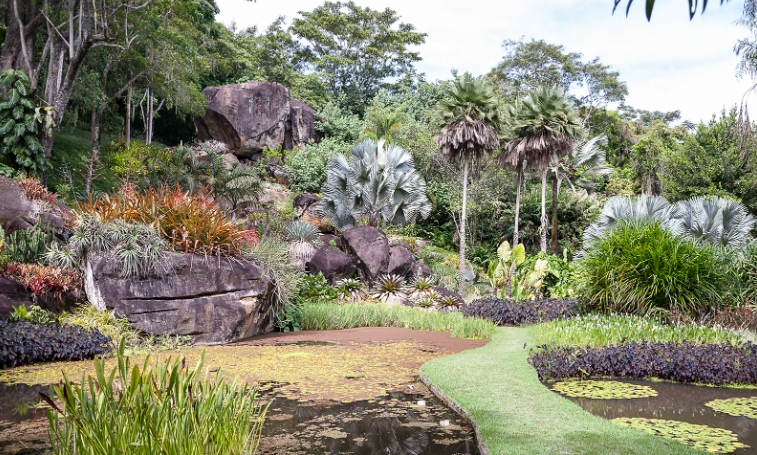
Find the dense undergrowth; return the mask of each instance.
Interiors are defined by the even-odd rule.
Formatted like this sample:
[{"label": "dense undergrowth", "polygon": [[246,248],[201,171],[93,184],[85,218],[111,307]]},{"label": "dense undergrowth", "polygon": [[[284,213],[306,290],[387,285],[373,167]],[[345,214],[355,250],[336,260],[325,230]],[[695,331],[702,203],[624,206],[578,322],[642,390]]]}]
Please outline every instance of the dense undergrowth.
[{"label": "dense undergrowth", "polygon": [[517,301],[500,299],[495,297],[475,300],[470,304],[464,306],[462,311],[465,316],[481,318],[490,320],[499,325],[511,325],[518,326],[528,324],[532,324],[560,319],[568,319],[579,315],[585,312],[585,306],[579,301],[575,299],[553,299],[549,298],[517,302]]},{"label": "dense undergrowth", "polygon": [[112,348],[111,340],[96,329],[88,329],[78,326],[68,326],[55,323],[46,325],[23,322],[12,323],[0,320],[0,368],[8,368],[41,362],[87,359],[110,352]]}]

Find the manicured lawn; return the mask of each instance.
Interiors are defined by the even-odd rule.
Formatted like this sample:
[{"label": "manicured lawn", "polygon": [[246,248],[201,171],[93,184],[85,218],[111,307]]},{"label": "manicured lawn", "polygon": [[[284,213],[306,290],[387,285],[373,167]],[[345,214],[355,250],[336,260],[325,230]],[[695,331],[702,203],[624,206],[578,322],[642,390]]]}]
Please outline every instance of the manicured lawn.
[{"label": "manicured lawn", "polygon": [[528,350],[535,345],[535,328],[499,328],[490,343],[481,348],[430,361],[421,367],[421,374],[455,403],[469,414],[490,454],[525,455],[583,454],[610,455],[670,455],[703,453],[686,446],[615,424],[607,420],[590,415],[578,406],[550,391],[539,382],[535,371],[527,362]]}]

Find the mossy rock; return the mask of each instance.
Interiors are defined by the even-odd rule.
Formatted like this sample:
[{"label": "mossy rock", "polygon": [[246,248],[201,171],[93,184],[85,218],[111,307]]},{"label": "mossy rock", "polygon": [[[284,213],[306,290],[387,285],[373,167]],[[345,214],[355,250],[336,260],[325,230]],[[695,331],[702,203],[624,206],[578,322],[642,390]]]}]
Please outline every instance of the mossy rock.
[{"label": "mossy rock", "polygon": [[659,394],[650,386],[630,384],[616,381],[601,381],[587,380],[585,381],[571,381],[559,382],[553,385],[551,389],[565,396],[577,398],[602,399],[628,399],[654,397]]},{"label": "mossy rock", "polygon": [[749,446],[739,442],[736,434],[726,429],[710,427],[705,425],[693,424],[672,420],[637,418],[615,418],[614,422],[669,439],[687,444],[705,452],[727,454],[743,448],[749,448]]},{"label": "mossy rock", "polygon": [[746,398],[716,399],[704,404],[717,412],[721,412],[732,416],[741,417],[746,417],[754,419],[757,419],[757,397],[750,397]]}]

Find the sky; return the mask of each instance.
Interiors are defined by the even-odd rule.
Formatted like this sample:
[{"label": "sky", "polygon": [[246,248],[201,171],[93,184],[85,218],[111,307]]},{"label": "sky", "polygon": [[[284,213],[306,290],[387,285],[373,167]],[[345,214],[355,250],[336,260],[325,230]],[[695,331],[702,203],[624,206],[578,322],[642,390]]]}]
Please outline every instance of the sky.
[{"label": "sky", "polygon": [[[619,72],[621,81],[627,82],[629,93],[625,103],[639,109],[667,111],[681,110],[682,119],[696,122],[707,121],[721,110],[751,99],[750,117],[757,120],[757,95],[744,96],[755,83],[748,77],[736,78],[736,68],[739,58],[732,50],[737,40],[748,36],[748,30],[735,24],[741,14],[743,0],[733,0],[721,6],[717,1],[711,0],[706,12],[689,21],[687,1],[679,0],[657,1],[651,22],[646,21],[643,0],[635,0],[628,17],[624,16],[626,2],[612,15],[613,0],[439,0],[432,1],[388,0],[355,0],[358,5],[375,9],[391,8],[401,16],[401,21],[413,24],[417,30],[428,35],[424,44],[416,48],[423,60],[415,65],[430,81],[450,78],[452,69],[477,74],[485,74],[503,58],[502,42],[507,39],[542,39],[549,43],[564,45],[566,51],[582,53],[585,61],[598,56],[602,63]],[[324,2],[314,0],[215,0],[221,10],[216,19],[227,24],[235,23],[239,29],[254,26],[265,28],[279,16],[285,16],[289,22],[301,11],[310,11]]]}]

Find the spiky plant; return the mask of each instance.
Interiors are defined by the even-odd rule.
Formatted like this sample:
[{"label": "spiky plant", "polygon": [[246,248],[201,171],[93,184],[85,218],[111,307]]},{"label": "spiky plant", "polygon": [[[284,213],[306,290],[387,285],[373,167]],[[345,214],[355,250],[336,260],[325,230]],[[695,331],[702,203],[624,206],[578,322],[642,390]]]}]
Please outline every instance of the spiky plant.
[{"label": "spiky plant", "polygon": [[330,220],[340,230],[351,226],[362,220],[367,220],[368,225],[375,226],[382,220],[387,223],[399,225],[413,224],[419,217],[425,218],[429,215],[432,207],[426,195],[426,183],[422,176],[416,171],[411,154],[405,150],[394,146],[388,146],[383,151],[375,140],[366,140],[351,149],[349,159],[342,155],[337,155],[327,164],[327,179],[321,190],[323,198],[319,206],[319,213]]},{"label": "spiky plant", "polygon": [[447,93],[447,98],[440,103],[439,110],[446,123],[435,139],[440,148],[441,153],[453,160],[460,160],[463,168],[462,181],[463,196],[460,229],[460,244],[458,286],[461,293],[465,293],[465,267],[468,172],[472,161],[499,147],[499,137],[497,131],[501,123],[501,102],[494,89],[483,77],[476,78],[466,73],[454,81]]},{"label": "spiky plant", "polygon": [[372,296],[375,300],[390,304],[397,304],[402,302],[406,298],[406,294],[403,292],[404,282],[404,277],[394,274],[388,274],[378,278],[375,286],[375,290]]},{"label": "spiky plant", "polygon": [[367,293],[365,291],[363,283],[357,279],[351,278],[347,278],[336,281],[336,287],[339,299],[352,303],[362,301],[367,297]]},{"label": "spiky plant", "polygon": [[443,311],[458,311],[462,305],[463,302],[457,297],[452,295],[441,295],[436,299],[436,303],[439,308]]},{"label": "spiky plant", "polygon": [[433,292],[433,287],[436,281],[435,277],[430,276],[428,277],[417,277],[412,280],[408,287],[407,292],[408,295],[411,300],[415,300],[423,298],[427,296],[431,290]]},{"label": "spiky plant", "polygon": [[294,221],[287,227],[285,231],[287,239],[290,243],[288,248],[293,262],[299,269],[304,271],[306,263],[310,261],[315,253],[316,249],[312,242],[316,237],[320,230],[314,225],[310,223],[301,221]]},{"label": "spiky plant", "polygon": [[428,310],[433,309],[436,303],[434,298],[428,297],[430,296],[425,296],[415,301],[414,306],[422,309],[426,309]]}]

